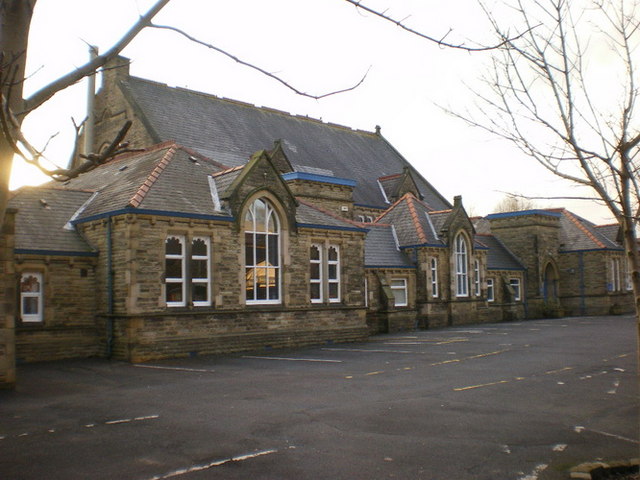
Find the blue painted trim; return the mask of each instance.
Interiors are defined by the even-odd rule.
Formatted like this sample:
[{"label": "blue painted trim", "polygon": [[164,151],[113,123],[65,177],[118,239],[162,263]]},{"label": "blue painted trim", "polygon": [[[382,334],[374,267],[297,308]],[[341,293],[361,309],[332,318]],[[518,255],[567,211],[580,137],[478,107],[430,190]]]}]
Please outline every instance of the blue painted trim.
[{"label": "blue painted trim", "polygon": [[417,269],[417,267],[415,266],[411,266],[401,265],[403,266],[395,265],[365,265],[366,270],[367,269]]},{"label": "blue painted trim", "polygon": [[602,248],[589,249],[577,250],[563,250],[558,253],[562,254],[573,253],[596,252],[603,252],[608,251],[621,252],[625,252],[624,248],[617,248],[606,247]]},{"label": "blue painted trim", "polygon": [[283,180],[287,181],[292,180],[305,180],[325,183],[341,185],[353,187],[357,186],[356,185],[356,181],[349,179],[337,177],[333,177],[325,175],[315,174],[304,172],[291,172],[283,174],[282,175]]},{"label": "blue painted trim", "polygon": [[387,210],[390,207],[388,206],[383,206],[385,207],[369,205],[364,204],[354,203],[354,207],[355,206],[366,208],[377,209],[383,211]]},{"label": "blue painted trim", "polygon": [[353,231],[358,232],[367,232],[370,230],[356,227],[346,227],[325,225],[319,224],[315,224],[297,223],[296,226],[303,228],[315,228],[331,230]]},{"label": "blue painted trim", "polygon": [[534,215],[539,215],[559,218],[563,215],[561,213],[545,211],[546,210],[532,209],[533,210],[528,210],[513,212],[499,213],[489,214],[484,218],[491,219],[506,218],[510,218],[519,216]]},{"label": "blue painted trim", "polygon": [[126,208],[90,216],[75,220],[71,223],[75,225],[82,223],[106,218],[119,215],[132,214],[144,214],[161,216],[207,220],[213,220],[233,222],[235,217],[193,213],[175,212],[158,210],[142,209],[136,209],[132,207],[128,207]]},{"label": "blue painted trim", "polygon": [[419,244],[404,246],[400,246],[400,250],[413,248],[428,247],[443,248],[447,248],[447,246],[442,244],[436,244],[422,243],[424,244]]},{"label": "blue painted trim", "polygon": [[51,256],[63,256],[86,257],[98,257],[99,253],[97,252],[80,252],[68,251],[48,250],[26,249],[14,249],[14,254],[44,255]]}]

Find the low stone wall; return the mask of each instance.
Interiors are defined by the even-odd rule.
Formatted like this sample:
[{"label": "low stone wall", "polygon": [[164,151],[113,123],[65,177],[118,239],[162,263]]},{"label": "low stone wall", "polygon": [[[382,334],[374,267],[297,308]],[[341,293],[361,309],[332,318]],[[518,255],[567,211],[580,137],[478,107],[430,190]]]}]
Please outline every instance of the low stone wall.
[{"label": "low stone wall", "polygon": [[363,341],[369,336],[363,308],[334,309],[274,310],[275,309],[235,312],[171,313],[155,315],[120,317],[113,317],[114,336],[112,358],[136,362],[142,362],[156,359],[294,347],[318,344]]},{"label": "low stone wall", "polygon": [[84,358],[104,356],[104,349],[100,344],[101,335],[97,328],[85,327],[61,326],[63,327],[35,328],[22,327],[16,330],[16,362],[21,363],[27,363],[43,361],[51,361],[72,358]]}]

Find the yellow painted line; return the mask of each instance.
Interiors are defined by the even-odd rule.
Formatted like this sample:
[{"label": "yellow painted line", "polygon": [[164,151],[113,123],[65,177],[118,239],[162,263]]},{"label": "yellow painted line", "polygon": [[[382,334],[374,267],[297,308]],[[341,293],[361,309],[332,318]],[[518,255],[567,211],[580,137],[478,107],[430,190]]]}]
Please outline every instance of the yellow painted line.
[{"label": "yellow painted line", "polygon": [[455,388],[452,390],[457,391],[463,391],[468,390],[485,387],[490,386],[507,383],[510,382],[507,380],[502,380],[500,381],[488,383],[464,387]]},{"label": "yellow painted line", "polygon": [[472,359],[481,358],[494,355],[500,354],[509,351],[505,349],[506,350],[500,350],[478,355],[467,357],[465,358]]},{"label": "yellow painted line", "polygon": [[354,377],[351,375],[347,375],[349,376],[345,376],[345,379],[351,379]]},{"label": "yellow painted line", "polygon": [[442,345],[454,343],[466,342],[470,341],[467,339],[454,339],[450,340],[438,342],[437,341],[436,345]]},{"label": "yellow painted line", "polygon": [[452,363],[460,362],[462,360],[458,359],[452,359],[454,360],[450,360],[434,363],[432,363],[431,366],[435,366],[447,364]]},{"label": "yellow painted line", "polygon": [[375,372],[370,372],[365,374],[365,376],[368,376],[377,375],[385,372],[383,371],[373,371]]},{"label": "yellow painted line", "polygon": [[564,367],[564,368],[548,371],[544,373],[547,375],[549,375],[562,372],[565,371],[572,370],[575,368],[573,367]]}]

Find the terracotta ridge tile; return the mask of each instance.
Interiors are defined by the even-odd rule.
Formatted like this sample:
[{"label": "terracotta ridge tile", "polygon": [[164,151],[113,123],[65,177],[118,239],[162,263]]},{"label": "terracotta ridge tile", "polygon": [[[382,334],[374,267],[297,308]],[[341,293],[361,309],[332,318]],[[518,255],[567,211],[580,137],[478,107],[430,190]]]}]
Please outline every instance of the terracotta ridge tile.
[{"label": "terracotta ridge tile", "polygon": [[157,164],[154,169],[130,200],[128,205],[134,208],[139,207],[148,192],[172,159],[179,147],[175,143],[165,154]]},{"label": "terracotta ridge tile", "polygon": [[436,210],[428,212],[430,214],[438,214],[451,213],[452,211],[452,209],[448,209],[444,210],[440,210],[436,211]]},{"label": "terracotta ridge tile", "polygon": [[216,177],[221,176],[225,174],[231,173],[235,171],[243,169],[246,165],[241,165],[233,167],[221,171],[212,173],[210,177]]},{"label": "terracotta ridge tile", "polygon": [[601,248],[606,248],[606,245],[603,243],[588,229],[570,212],[567,209],[562,212],[591,240],[597,245]]},{"label": "terracotta ridge tile", "polygon": [[402,173],[396,173],[398,174],[393,174],[379,177],[377,180],[379,181],[383,181],[393,179],[402,176]]},{"label": "terracotta ridge tile", "polygon": [[413,202],[416,198],[412,195],[407,197],[407,205],[409,209],[410,214],[419,238],[421,242],[426,243],[427,241],[427,237],[418,218],[418,213],[416,208]]}]

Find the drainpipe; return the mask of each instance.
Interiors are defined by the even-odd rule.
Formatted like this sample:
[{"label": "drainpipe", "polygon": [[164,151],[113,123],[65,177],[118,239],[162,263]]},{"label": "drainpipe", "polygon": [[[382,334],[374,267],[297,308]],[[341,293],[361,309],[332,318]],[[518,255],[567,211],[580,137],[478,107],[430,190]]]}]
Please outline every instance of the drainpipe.
[{"label": "drainpipe", "polygon": [[112,238],[112,217],[108,215],[107,220],[106,236],[107,264],[107,321],[106,336],[107,358],[111,360],[113,353],[114,321],[113,322],[114,303],[113,280]]},{"label": "drainpipe", "polygon": [[584,267],[584,263],[583,252],[579,252],[579,262],[580,284],[580,303],[581,315],[586,315],[586,307],[585,288]]}]

